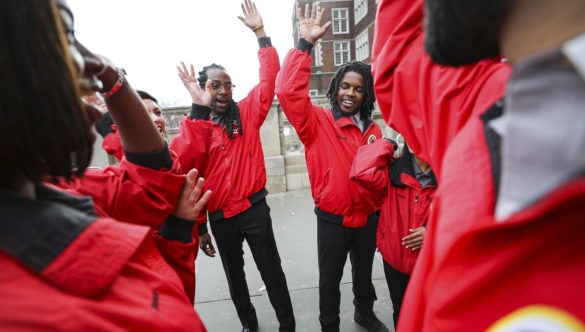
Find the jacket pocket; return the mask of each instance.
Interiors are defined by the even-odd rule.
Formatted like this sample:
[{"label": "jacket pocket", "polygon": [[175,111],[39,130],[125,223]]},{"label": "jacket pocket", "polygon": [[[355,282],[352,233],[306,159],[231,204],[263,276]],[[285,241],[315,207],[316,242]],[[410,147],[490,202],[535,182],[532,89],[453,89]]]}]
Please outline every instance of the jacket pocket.
[{"label": "jacket pocket", "polygon": [[321,181],[321,183],[318,189],[317,194],[315,199],[315,203],[318,204],[319,204],[322,193],[324,192],[327,187],[329,182],[329,178],[331,170],[331,168],[328,168]]}]

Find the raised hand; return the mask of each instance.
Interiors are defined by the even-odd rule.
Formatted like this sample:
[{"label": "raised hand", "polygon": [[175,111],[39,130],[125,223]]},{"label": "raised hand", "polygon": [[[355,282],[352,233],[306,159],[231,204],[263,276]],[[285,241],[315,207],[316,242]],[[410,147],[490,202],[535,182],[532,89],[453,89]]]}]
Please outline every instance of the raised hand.
[{"label": "raised hand", "polygon": [[185,64],[181,61],[181,65],[177,67],[178,71],[178,75],[182,82],[185,87],[189,93],[194,104],[206,106],[210,106],[212,97],[211,94],[211,86],[210,81],[206,82],[205,91],[201,89],[199,83],[196,78],[194,68],[192,64],[190,64],[190,70],[188,70]]},{"label": "raised hand", "polygon": [[311,43],[314,43],[325,34],[331,25],[331,21],[326,22],[322,27],[321,24],[325,9],[318,10],[317,3],[313,3],[312,10],[313,11],[309,11],[309,4],[306,4],[305,8],[304,15],[303,14],[301,8],[297,6],[297,16],[299,20],[299,29],[301,37]]},{"label": "raised hand", "polygon": [[245,0],[241,5],[243,16],[237,16],[248,28],[253,29],[259,28],[257,30],[264,29],[258,27],[263,27],[263,23],[262,18],[256,7],[255,3],[250,0]]}]

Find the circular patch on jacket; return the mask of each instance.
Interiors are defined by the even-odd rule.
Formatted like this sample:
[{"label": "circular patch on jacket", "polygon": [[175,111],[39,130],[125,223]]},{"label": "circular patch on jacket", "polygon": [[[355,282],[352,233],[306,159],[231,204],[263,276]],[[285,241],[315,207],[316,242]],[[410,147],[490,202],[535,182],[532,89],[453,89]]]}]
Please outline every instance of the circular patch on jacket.
[{"label": "circular patch on jacket", "polygon": [[370,144],[371,144],[377,140],[376,136],[374,135],[370,135],[368,138],[367,143]]},{"label": "circular patch on jacket", "polygon": [[564,310],[550,306],[542,305],[531,305],[519,309],[501,318],[486,331],[491,332],[524,332],[528,331],[535,332],[555,331],[560,332],[585,332],[585,323],[576,317]]}]

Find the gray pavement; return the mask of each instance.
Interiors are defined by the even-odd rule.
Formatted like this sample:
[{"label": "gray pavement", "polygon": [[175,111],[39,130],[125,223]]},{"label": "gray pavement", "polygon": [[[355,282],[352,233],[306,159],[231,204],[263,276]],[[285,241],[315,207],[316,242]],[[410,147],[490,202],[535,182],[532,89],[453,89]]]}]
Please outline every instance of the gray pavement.
[{"label": "gray pavement", "polygon": [[[274,231],[293,304],[297,327],[297,331],[320,331],[318,317],[318,279],[316,217],[313,212],[314,206],[309,188],[293,191],[269,195],[267,200],[270,207]],[[241,331],[241,326],[230,298],[227,284],[219,256],[212,258],[205,256],[200,250],[196,263],[197,290],[195,307],[209,332]],[[278,331],[278,322],[247,244],[244,244],[245,268],[251,298],[257,312],[259,323],[259,331]],[[393,332],[391,303],[384,276],[381,256],[377,252],[373,270],[373,281],[378,299],[375,303],[374,310],[379,319]],[[348,258],[341,284],[341,331],[355,332],[366,331],[353,321],[354,307],[352,303],[353,297],[351,290],[351,265]]]}]

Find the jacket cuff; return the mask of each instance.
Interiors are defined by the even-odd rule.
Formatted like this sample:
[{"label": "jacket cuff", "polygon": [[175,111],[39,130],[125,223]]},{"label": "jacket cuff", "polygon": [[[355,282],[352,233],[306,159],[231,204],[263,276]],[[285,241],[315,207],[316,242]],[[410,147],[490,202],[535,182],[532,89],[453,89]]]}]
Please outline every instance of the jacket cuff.
[{"label": "jacket cuff", "polygon": [[112,126],[114,123],[111,117],[109,111],[102,116],[100,120],[98,120],[95,124],[96,131],[103,137],[105,137],[109,134],[114,132],[114,128],[113,130]]},{"label": "jacket cuff", "polygon": [[302,51],[307,51],[307,52],[309,55],[311,51],[314,45],[314,44],[309,42],[305,39],[304,38],[300,38],[297,43],[296,48]]},{"label": "jacket cuff", "polygon": [[191,119],[200,120],[205,120],[209,119],[210,114],[212,110],[211,107],[207,106],[200,105],[192,103],[191,109],[190,116]]},{"label": "jacket cuff", "polygon": [[202,223],[198,228],[198,235],[200,236],[204,235],[208,233],[207,223]]},{"label": "jacket cuff", "polygon": [[134,164],[147,168],[157,170],[163,169],[168,170],[172,168],[173,162],[166,141],[165,146],[159,151],[151,153],[143,154],[139,154],[129,153],[125,150],[126,159]]},{"label": "jacket cuff", "polygon": [[398,149],[398,145],[397,142],[392,139],[388,138],[383,138],[386,140],[390,142],[393,146],[393,151],[396,151]]},{"label": "jacket cuff", "polygon": [[260,37],[262,38],[258,38],[258,41],[260,49],[267,47],[271,47],[272,45],[270,37]]},{"label": "jacket cuff", "polygon": [[184,243],[190,243],[193,241],[192,234],[192,229],[195,223],[194,221],[184,219],[174,215],[169,215],[165,220],[159,232],[159,235],[168,240],[173,241],[178,241]]}]

